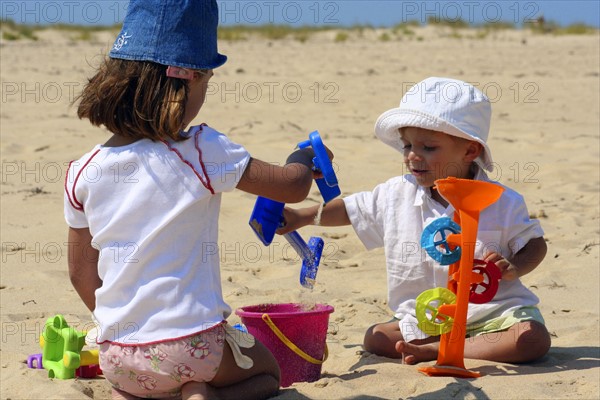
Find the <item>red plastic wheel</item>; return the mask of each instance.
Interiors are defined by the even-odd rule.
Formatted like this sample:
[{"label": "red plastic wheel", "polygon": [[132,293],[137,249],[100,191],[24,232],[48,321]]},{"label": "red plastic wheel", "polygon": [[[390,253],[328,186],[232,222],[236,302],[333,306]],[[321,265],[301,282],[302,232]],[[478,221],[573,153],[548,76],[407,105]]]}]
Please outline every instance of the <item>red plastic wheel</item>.
[{"label": "red plastic wheel", "polygon": [[491,301],[497,292],[500,278],[501,280],[501,273],[495,263],[491,262],[486,262],[475,258],[474,263],[473,272],[483,275],[483,281],[480,283],[475,283],[471,285],[469,300],[471,303],[478,304],[483,304]]}]

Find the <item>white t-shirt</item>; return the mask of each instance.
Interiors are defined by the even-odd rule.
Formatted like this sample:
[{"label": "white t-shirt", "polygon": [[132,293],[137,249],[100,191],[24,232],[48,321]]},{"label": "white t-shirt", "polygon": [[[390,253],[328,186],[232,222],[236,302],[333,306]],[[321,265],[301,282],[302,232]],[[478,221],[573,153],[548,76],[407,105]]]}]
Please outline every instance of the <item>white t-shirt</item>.
[{"label": "white t-shirt", "polygon": [[[356,193],[344,199],[347,212],[356,233],[367,249],[384,247],[387,267],[388,303],[396,318],[407,321],[415,321],[415,298],[425,290],[437,287],[447,287],[448,277],[448,266],[443,266],[432,259],[420,245],[423,229],[434,220],[441,217],[452,217],[455,209],[450,205],[446,208],[432,198],[429,189],[419,186],[411,174],[393,178],[378,186],[371,192]],[[475,257],[482,259],[486,250],[495,251],[510,259],[531,239],[544,236],[538,221],[530,219],[523,197],[512,189],[505,187],[504,191],[499,200],[482,211],[480,215]],[[468,324],[497,317],[510,310],[518,307],[536,305],[540,300],[518,280],[510,281],[501,280],[496,295],[490,302],[483,304],[468,304]],[[474,179],[485,181],[490,181],[480,169]],[[418,331],[416,337],[424,337]]]},{"label": "white t-shirt", "polygon": [[180,142],[156,142],[146,139],[121,147],[106,147],[99,145],[69,167],[65,187],[65,219],[71,228],[88,228],[93,238],[92,245],[99,251],[98,272],[103,284],[96,292],[96,308],[94,313],[100,328],[97,342],[110,341],[125,344],[139,344],[178,338],[210,328],[227,318],[232,309],[223,301],[220,276],[218,248],[218,219],[222,192],[234,190],[251,157],[243,147],[232,142],[224,135],[207,126],[196,126],[184,134],[190,138]]}]

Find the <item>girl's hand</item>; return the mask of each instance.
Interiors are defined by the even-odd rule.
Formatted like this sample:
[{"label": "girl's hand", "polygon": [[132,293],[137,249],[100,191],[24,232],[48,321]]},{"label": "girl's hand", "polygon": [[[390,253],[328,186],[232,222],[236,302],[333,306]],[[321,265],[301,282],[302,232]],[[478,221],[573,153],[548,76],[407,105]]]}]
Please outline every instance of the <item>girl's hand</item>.
[{"label": "girl's hand", "polygon": [[489,262],[494,262],[502,274],[502,279],[507,281],[511,281],[519,278],[518,269],[515,265],[511,263],[500,254],[495,252],[486,254],[484,261]]},{"label": "girl's hand", "polygon": [[[314,180],[319,179],[324,177],[323,173],[319,170],[320,171],[314,171],[313,169],[313,178]],[[324,145],[326,151],[331,162],[332,161],[333,161],[334,156],[332,152],[328,147]]]}]

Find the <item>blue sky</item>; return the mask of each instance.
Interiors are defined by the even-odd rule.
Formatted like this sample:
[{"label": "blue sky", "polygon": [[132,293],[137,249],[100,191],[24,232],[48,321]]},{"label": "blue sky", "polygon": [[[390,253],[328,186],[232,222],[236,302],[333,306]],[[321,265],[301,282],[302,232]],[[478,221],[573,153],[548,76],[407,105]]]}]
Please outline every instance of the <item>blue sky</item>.
[{"label": "blue sky", "polygon": [[[403,22],[414,20],[424,23],[430,18],[461,20],[476,24],[498,21],[511,22],[518,26],[527,21],[543,15],[546,20],[551,20],[564,25],[581,22],[600,28],[600,0],[540,0],[536,1],[514,0],[481,1],[469,0],[433,0],[416,1],[394,0],[298,0],[294,1],[266,0],[262,1],[240,0],[218,0],[220,11],[220,22],[224,25],[244,24],[248,25],[274,23],[297,26],[306,25],[345,26],[357,24],[378,26],[390,26]],[[123,21],[128,1],[112,0],[17,1],[3,0],[0,5],[2,19],[11,19],[19,23],[38,24],[66,23],[111,25]]]}]

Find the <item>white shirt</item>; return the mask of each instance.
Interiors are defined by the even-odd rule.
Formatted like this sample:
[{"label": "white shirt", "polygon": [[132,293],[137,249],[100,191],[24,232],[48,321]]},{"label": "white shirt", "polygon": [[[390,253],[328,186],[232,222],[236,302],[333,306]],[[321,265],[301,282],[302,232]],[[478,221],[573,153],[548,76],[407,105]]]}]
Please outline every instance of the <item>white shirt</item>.
[{"label": "white shirt", "polygon": [[125,344],[139,344],[178,338],[207,329],[223,321],[231,312],[231,308],[223,301],[219,268],[218,241],[218,219],[222,192],[233,190],[237,185],[251,157],[244,148],[208,126],[197,126],[185,133],[190,139],[179,142],[156,142],[144,139],[123,147],[97,147],[69,167],[65,188],[65,217],[69,227],[88,228],[93,238],[92,245],[99,251],[98,272],[103,284],[96,292],[96,307],[94,315],[101,326],[97,342],[110,341]]},{"label": "white shirt", "polygon": [[[373,191],[354,194],[344,199],[347,212],[356,233],[367,249],[384,247],[387,267],[388,295],[388,304],[398,319],[415,321],[415,298],[424,291],[436,287],[447,287],[448,277],[448,266],[443,266],[434,261],[420,246],[422,230],[434,220],[441,217],[452,217],[455,209],[450,205],[446,208],[432,198],[429,190],[418,185],[411,174],[393,178],[377,186]],[[510,259],[531,239],[543,236],[543,232],[538,221],[530,219],[524,200],[521,195],[507,187],[499,200],[482,211],[480,215],[475,257],[481,259],[486,251],[495,251]],[[467,322],[471,323],[494,318],[511,309],[538,304],[539,299],[518,280],[510,281],[500,280],[497,294],[490,302],[483,304],[469,304]],[[489,181],[484,172],[479,170],[475,179]],[[418,331],[417,337],[422,337]]]}]

